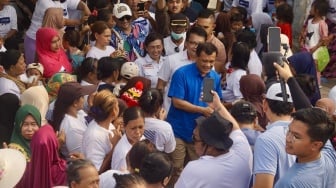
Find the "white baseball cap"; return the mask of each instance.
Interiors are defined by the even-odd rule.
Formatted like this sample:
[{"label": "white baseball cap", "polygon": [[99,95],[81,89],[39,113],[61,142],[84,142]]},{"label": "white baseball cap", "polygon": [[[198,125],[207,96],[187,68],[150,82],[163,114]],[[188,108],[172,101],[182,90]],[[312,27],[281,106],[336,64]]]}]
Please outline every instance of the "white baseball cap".
[{"label": "white baseball cap", "polygon": [[131,79],[132,77],[139,76],[139,69],[138,65],[133,62],[125,62],[121,67],[120,75],[125,78],[127,79]]},{"label": "white baseball cap", "polygon": [[130,8],[127,4],[123,3],[117,3],[119,4],[115,4],[113,10],[113,15],[117,18],[119,19],[125,16],[132,16],[132,13]]},{"label": "white baseball cap", "polygon": [[[266,93],[266,98],[269,99],[279,101],[283,101],[282,92],[280,83],[276,83],[272,84],[269,88]],[[286,90],[287,98],[288,102],[292,103],[293,102],[289,88],[287,84],[286,85]]]},{"label": "white baseball cap", "polygon": [[26,167],[26,160],[23,154],[17,150],[13,149],[0,149],[0,187],[15,187],[15,186],[20,180],[23,175],[24,172]]}]

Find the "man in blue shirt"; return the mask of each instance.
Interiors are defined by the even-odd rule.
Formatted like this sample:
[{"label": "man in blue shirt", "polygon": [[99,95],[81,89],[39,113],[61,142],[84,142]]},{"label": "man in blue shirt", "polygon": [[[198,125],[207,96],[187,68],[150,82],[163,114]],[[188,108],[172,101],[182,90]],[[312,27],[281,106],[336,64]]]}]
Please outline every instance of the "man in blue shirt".
[{"label": "man in blue shirt", "polygon": [[283,177],[279,179],[274,188],[281,188],[292,187],[296,188],[307,187],[319,187],[332,188],[336,187],[336,153],[332,146],[328,140],[335,134],[335,123],[327,116],[326,112],[318,108],[305,108],[307,109],[302,109],[292,114],[293,120],[289,126],[289,129],[286,136],[286,152],[297,157],[296,161],[286,173]]},{"label": "man in blue shirt", "polygon": [[203,43],[198,45],[196,52],[197,58],[196,62],[184,66],[175,71],[172,78],[171,85],[167,96],[172,98],[172,104],[168,113],[167,120],[172,126],[176,139],[176,148],[172,155],[172,157],[175,169],[179,172],[181,171],[185,163],[185,159],[189,159],[192,160],[197,158],[192,142],[192,134],[195,127],[195,119],[202,115],[208,117],[214,111],[206,103],[200,100],[204,78],[213,78],[214,80],[213,90],[217,92],[220,98],[222,98],[220,83],[220,77],[213,69],[217,55],[217,49],[212,43]]}]

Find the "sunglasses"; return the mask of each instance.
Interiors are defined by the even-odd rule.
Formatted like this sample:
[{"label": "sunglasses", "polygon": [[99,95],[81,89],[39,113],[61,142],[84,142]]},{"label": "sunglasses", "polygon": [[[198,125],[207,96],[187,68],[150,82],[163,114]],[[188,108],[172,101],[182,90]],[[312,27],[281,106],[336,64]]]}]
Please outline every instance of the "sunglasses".
[{"label": "sunglasses", "polygon": [[126,19],[127,20],[131,20],[132,16],[127,15],[125,16],[124,16],[118,19],[120,21],[124,21]]}]

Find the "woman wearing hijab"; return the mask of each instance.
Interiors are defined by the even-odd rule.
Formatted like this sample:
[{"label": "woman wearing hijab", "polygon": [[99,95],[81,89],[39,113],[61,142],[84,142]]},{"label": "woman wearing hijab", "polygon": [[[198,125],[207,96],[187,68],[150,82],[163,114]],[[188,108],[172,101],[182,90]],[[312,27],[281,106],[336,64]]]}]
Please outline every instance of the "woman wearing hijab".
[{"label": "woman wearing hijab", "polygon": [[17,111],[20,106],[20,101],[18,97],[14,94],[10,93],[6,93],[0,96],[0,143],[9,143],[11,138],[11,134],[13,133],[15,117],[15,115]]},{"label": "woman wearing hijab", "polygon": [[24,179],[25,185],[26,188],[50,188],[54,186],[66,185],[66,161],[60,158],[58,151],[59,145],[57,140],[56,135],[53,129],[50,125],[45,125],[38,130],[34,135],[32,139],[30,144],[31,152],[31,161],[28,165]]},{"label": "woman wearing hijab", "polygon": [[49,99],[48,94],[44,86],[33,86],[23,92],[21,96],[21,105],[24,105],[29,104],[35,106],[39,111],[41,115],[41,126],[45,125],[49,122],[46,119],[46,115],[48,108],[49,103]]},{"label": "woman wearing hijab", "polygon": [[255,107],[257,112],[258,120],[259,125],[265,128],[268,122],[264,111],[263,110],[262,103],[266,92],[266,88],[265,84],[261,78],[257,75],[253,74],[247,74],[249,75],[242,76],[239,83],[240,83],[240,90],[245,100],[251,102],[254,106]]},{"label": "woman wearing hijab", "polygon": [[61,43],[61,39],[56,29],[46,27],[45,28],[41,28],[37,31],[36,36],[37,37],[36,44],[36,50],[38,57],[39,62],[44,66],[44,71],[43,76],[47,78],[49,78],[53,75],[58,72],[66,72],[71,73],[72,71],[72,65],[71,65],[65,52],[62,47]]},{"label": "woman wearing hijab", "polygon": [[30,147],[29,145],[32,138],[35,133],[39,128],[41,125],[41,117],[40,113],[36,107],[27,104],[19,108],[19,109],[16,114],[15,118],[15,122],[14,129],[11,139],[11,143],[9,145],[10,148],[16,149],[23,153],[28,163],[30,161],[31,153]]},{"label": "woman wearing hijab", "polygon": [[[305,93],[310,100],[312,105],[315,105],[316,101],[320,99],[321,97],[319,86],[317,83],[316,68],[312,54],[308,52],[298,52],[288,58],[288,62],[289,61],[291,66],[295,69],[296,76],[295,76],[301,87],[305,92]],[[308,82],[307,81],[303,82],[299,82],[301,81],[305,81],[299,78],[305,77],[309,77],[303,75],[310,75],[312,81]],[[306,90],[307,90],[308,87],[311,92],[307,94]],[[309,87],[306,86],[308,85]]]}]

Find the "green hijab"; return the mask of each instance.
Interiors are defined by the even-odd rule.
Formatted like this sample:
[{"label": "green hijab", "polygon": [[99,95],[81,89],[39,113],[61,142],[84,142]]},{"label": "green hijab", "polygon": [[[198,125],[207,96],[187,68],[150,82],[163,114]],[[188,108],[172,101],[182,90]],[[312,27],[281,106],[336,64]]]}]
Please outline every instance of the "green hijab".
[{"label": "green hijab", "polygon": [[23,122],[28,115],[30,115],[34,118],[40,128],[41,124],[41,115],[38,109],[34,106],[27,104],[18,109],[18,110],[15,117],[15,123],[13,133],[11,139],[10,147],[12,147],[22,152],[25,156],[28,162],[30,159],[31,152],[30,149],[30,140],[27,140],[22,136],[21,131],[22,126]]}]

